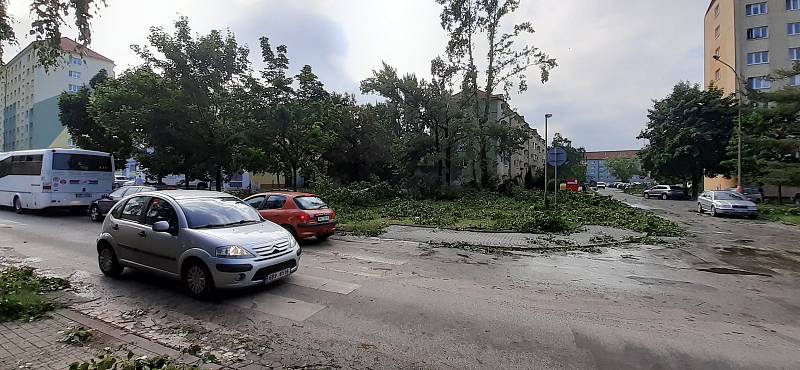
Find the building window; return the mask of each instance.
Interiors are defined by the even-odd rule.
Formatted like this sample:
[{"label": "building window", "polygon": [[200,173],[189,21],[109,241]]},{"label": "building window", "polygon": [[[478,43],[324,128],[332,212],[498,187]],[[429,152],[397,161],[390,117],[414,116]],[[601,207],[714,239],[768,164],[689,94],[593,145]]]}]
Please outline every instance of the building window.
[{"label": "building window", "polygon": [[786,9],[790,11],[793,11],[800,10],[800,0],[786,0]]},{"label": "building window", "polygon": [[715,39],[718,39],[720,35],[720,26],[718,25],[715,29]]},{"label": "building window", "polygon": [[789,56],[790,60],[795,61],[800,61],[800,47],[796,48],[789,48]]},{"label": "building window", "polygon": [[800,75],[795,75],[790,78],[790,82],[791,86],[800,86]]},{"label": "building window", "polygon": [[69,84],[68,87],[68,91],[71,92],[78,92],[80,91],[80,87],[79,85]]},{"label": "building window", "polygon": [[69,71],[69,77],[76,79],[80,79],[81,77],[81,72],[75,71]]},{"label": "building window", "polygon": [[715,81],[719,81],[721,77],[721,70],[719,69],[718,68],[715,72]]},{"label": "building window", "polygon": [[720,4],[717,4],[715,7],[714,11],[715,17],[719,16],[720,10]]},{"label": "building window", "polygon": [[767,14],[768,12],[767,2],[762,2],[761,3],[747,4],[745,7],[747,17],[748,16],[754,16],[758,15]]},{"label": "building window", "polygon": [[764,64],[769,63],[769,55],[768,51],[758,51],[760,52],[747,53],[747,65]]},{"label": "building window", "polygon": [[749,40],[760,39],[768,38],[768,27],[766,26],[762,26],[760,27],[756,27],[747,29],[747,39]]},{"label": "building window", "polygon": [[82,60],[79,58],[75,58],[77,57],[70,56],[70,64],[75,65],[82,65]]},{"label": "building window", "polygon": [[793,23],[788,23],[787,26],[787,34],[791,36],[792,35],[796,35],[800,34],[800,22],[795,22]]},{"label": "building window", "polygon": [[766,76],[757,76],[759,77],[754,77],[748,78],[748,86],[753,89],[756,90],[770,89],[770,82],[767,78]]}]

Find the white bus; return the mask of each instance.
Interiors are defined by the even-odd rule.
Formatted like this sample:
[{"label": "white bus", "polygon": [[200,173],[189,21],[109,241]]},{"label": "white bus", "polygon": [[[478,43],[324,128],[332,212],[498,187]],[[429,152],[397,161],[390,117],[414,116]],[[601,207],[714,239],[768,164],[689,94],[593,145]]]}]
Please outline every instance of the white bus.
[{"label": "white bus", "polygon": [[114,169],[113,158],[109,153],[77,149],[42,149],[0,153],[0,206],[12,206],[18,213],[28,209],[41,209],[53,207],[67,207],[78,210],[87,208],[92,201],[112,191],[114,180]]}]

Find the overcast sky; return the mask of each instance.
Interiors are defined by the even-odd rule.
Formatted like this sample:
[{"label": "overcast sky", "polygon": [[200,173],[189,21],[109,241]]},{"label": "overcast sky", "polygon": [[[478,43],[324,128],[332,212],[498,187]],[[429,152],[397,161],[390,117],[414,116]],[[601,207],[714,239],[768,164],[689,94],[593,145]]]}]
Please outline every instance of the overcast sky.
[{"label": "overcast sky", "polygon": [[[559,64],[546,85],[539,84],[537,70],[531,70],[530,90],[521,95],[512,95],[510,104],[523,114],[530,125],[543,132],[543,114],[552,112],[549,133],[560,132],[588,150],[638,149],[643,145],[636,137],[646,121],[646,112],[652,98],[663,97],[678,80],[702,81],[702,23],[708,0],[546,0],[522,0],[522,6],[514,15],[514,22],[531,21],[537,32],[531,39],[533,44],[557,58]],[[128,46],[146,43],[149,26],[170,26],[179,15],[188,16],[194,30],[203,34],[211,29],[230,29],[240,42],[250,46],[252,62],[259,58],[258,37],[268,35],[274,44],[286,43],[294,70],[309,63],[330,90],[358,93],[358,84],[384,61],[406,73],[428,77],[430,60],[444,51],[446,37],[439,24],[440,7],[431,0],[107,0],[108,7],[101,10],[93,25],[92,49],[116,61],[116,73],[141,62]],[[22,47],[30,41],[26,36],[30,20],[28,12],[29,0],[10,0],[10,12],[18,21],[15,27]],[[7,49],[5,59],[10,59],[20,48]],[[70,28],[64,35],[75,38],[77,32]],[[361,101],[374,101],[374,97],[360,96]]]}]

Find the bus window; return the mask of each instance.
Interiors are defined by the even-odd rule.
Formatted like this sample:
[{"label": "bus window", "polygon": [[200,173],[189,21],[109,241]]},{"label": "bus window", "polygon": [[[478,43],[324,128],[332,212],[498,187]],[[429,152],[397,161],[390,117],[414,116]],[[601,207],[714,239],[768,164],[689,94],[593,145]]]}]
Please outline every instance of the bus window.
[{"label": "bus window", "polygon": [[112,172],[112,164],[111,157],[82,154],[54,153],[52,169],[57,170],[87,171],[100,172]]},{"label": "bus window", "polygon": [[20,156],[15,156],[11,157],[10,169],[9,174],[12,175],[21,175],[36,176],[41,175],[42,167],[42,155],[22,155]]}]

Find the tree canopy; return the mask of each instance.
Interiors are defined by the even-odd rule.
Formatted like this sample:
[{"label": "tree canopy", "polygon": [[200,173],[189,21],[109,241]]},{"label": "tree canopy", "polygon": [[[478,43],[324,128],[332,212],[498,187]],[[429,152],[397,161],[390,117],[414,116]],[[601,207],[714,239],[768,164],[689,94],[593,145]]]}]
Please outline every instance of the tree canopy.
[{"label": "tree canopy", "polygon": [[640,151],[641,166],[661,181],[679,180],[692,182],[692,197],[697,195],[699,185],[704,175],[712,176],[726,173],[726,168],[720,164],[727,157],[726,146],[733,136],[736,111],[736,102],[733,97],[725,96],[721,90],[712,87],[703,91],[699,85],[682,82],[676,85],[668,96],[662,99],[653,101],[653,107],[648,110],[648,124],[637,138],[648,140],[648,144]]},{"label": "tree canopy", "polygon": [[624,182],[630,181],[631,177],[641,174],[641,164],[638,158],[611,158],[606,161],[606,165],[609,169],[612,175]]}]

